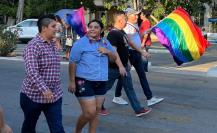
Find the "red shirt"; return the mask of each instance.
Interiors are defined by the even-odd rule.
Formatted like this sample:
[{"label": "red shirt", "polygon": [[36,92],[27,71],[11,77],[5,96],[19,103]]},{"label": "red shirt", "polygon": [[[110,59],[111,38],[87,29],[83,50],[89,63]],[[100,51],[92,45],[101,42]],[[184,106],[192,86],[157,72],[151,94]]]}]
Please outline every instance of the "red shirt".
[{"label": "red shirt", "polygon": [[[143,33],[150,28],[151,28],[151,24],[149,20],[146,20],[142,22],[140,28],[140,33]],[[145,44],[145,45],[150,46],[152,42],[151,41],[150,32],[146,40],[146,42],[143,37],[142,39],[142,43],[144,40],[145,42]]]}]

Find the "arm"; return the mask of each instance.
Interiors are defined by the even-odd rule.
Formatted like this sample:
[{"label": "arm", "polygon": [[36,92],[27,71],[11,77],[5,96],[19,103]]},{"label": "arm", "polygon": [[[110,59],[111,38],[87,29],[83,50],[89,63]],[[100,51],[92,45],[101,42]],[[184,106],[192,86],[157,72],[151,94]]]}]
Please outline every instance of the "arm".
[{"label": "arm", "polygon": [[109,51],[107,55],[108,55],[109,59],[111,62],[115,62],[116,58],[117,58],[115,53]]},{"label": "arm", "polygon": [[81,58],[81,51],[82,53],[81,48],[82,48],[81,44],[78,44],[79,41],[75,43],[74,44],[72,48],[70,53],[69,64],[68,70],[69,72],[69,82],[68,91],[72,93],[74,93],[76,88],[75,80],[76,74],[76,63],[80,63],[79,62]]},{"label": "arm", "polygon": [[146,42],[150,39],[151,41],[151,33],[149,33],[145,34],[142,38],[142,40],[141,45],[142,49],[145,48]]},{"label": "arm", "polygon": [[[117,52],[115,53],[116,57],[115,63],[116,63],[119,69],[119,74],[120,72],[121,76],[125,76],[127,74],[126,70],[121,61],[118,53]],[[116,49],[117,49],[114,45],[113,47]]]},{"label": "arm", "polygon": [[101,47],[97,50],[102,54],[108,55],[110,61],[113,62],[116,60],[116,56],[114,52],[112,52],[109,50],[103,47]]},{"label": "arm", "polygon": [[[141,47],[137,47],[133,41],[132,39],[132,35],[136,33],[137,32],[138,32],[137,28],[134,26],[131,25],[133,24],[128,24],[124,29],[124,30],[127,35],[128,41],[128,45],[130,46],[141,54],[142,56],[147,57],[149,56],[148,52],[142,50]],[[140,34],[139,32],[138,34]]]},{"label": "arm", "polygon": [[68,66],[69,72],[69,81],[70,83],[69,84],[68,91],[72,93],[74,93],[76,88],[75,80],[76,70],[76,64],[74,63],[69,63],[69,68]]},{"label": "arm", "polygon": [[117,53],[117,49],[111,45],[109,41],[107,39],[108,48],[110,52],[109,51],[108,56],[111,62],[115,62],[116,58],[117,58],[116,53]]},{"label": "arm", "polygon": [[132,41],[129,35],[128,36],[128,44],[134,49],[139,52],[142,56],[147,57],[151,56],[150,55],[146,50],[142,50],[141,48],[136,47],[134,43]]},{"label": "arm", "polygon": [[115,62],[119,69],[119,72],[121,76],[125,76],[126,75],[126,71],[125,68],[122,63],[118,53],[117,51],[118,43],[121,43],[118,41],[122,39],[120,38],[119,37],[118,32],[112,31],[114,32],[110,32],[107,37],[107,38],[109,41],[113,49],[115,49],[115,55],[116,57]]},{"label": "arm", "polygon": [[111,62],[115,62],[116,58],[115,52],[117,51],[115,50],[107,39],[103,38],[103,44],[106,44],[108,46],[106,47],[99,47],[98,51],[102,54],[106,54]]}]

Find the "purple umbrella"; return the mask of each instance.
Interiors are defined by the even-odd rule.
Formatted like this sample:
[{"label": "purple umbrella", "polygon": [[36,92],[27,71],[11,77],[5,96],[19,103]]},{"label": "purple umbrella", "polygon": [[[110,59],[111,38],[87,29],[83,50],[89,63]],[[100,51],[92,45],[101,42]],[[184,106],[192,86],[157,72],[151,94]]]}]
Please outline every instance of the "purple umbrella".
[{"label": "purple umbrella", "polygon": [[73,9],[62,9],[58,11],[54,14],[57,15],[63,20],[67,23],[68,23],[66,18],[66,14],[71,14],[73,11]]}]

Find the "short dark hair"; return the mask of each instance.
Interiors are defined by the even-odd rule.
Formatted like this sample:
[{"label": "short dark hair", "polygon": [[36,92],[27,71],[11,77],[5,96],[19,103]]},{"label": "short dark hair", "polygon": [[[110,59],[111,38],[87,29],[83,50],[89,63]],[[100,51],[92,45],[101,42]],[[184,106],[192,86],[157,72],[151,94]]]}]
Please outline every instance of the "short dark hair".
[{"label": "short dark hair", "polygon": [[39,18],[37,24],[39,32],[40,34],[42,30],[42,28],[43,26],[48,27],[49,24],[53,21],[55,21],[55,16],[52,14],[47,14],[49,15],[44,15]]},{"label": "short dark hair", "polygon": [[140,27],[142,23],[143,19],[142,21],[141,17],[142,12],[143,14],[146,18],[149,18],[151,14],[152,11],[147,9],[142,9],[138,16],[139,16],[138,19],[138,26]]},{"label": "short dark hair", "polygon": [[146,18],[150,16],[152,11],[147,9],[142,9],[142,11],[141,11],[145,16]]},{"label": "short dark hair", "polygon": [[60,23],[62,24],[62,21],[59,15],[55,15],[55,20]]},{"label": "short dark hair", "polygon": [[99,24],[101,29],[105,28],[104,27],[103,23],[99,20],[95,19],[93,20],[92,20],[86,25],[89,27],[91,23],[95,22]]},{"label": "short dark hair", "polygon": [[123,11],[118,10],[113,13],[112,23],[115,23],[115,20],[117,20],[117,17],[121,15],[125,15],[127,14]]}]

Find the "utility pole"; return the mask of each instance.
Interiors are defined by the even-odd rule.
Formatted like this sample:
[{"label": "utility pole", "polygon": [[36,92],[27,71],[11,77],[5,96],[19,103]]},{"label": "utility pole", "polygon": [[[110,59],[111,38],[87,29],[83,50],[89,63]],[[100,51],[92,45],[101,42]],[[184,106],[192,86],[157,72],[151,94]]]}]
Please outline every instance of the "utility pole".
[{"label": "utility pole", "polygon": [[18,22],[22,21],[23,17],[24,1],[26,0],[19,0],[17,12],[16,17],[16,23],[20,23]]}]

